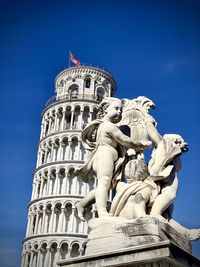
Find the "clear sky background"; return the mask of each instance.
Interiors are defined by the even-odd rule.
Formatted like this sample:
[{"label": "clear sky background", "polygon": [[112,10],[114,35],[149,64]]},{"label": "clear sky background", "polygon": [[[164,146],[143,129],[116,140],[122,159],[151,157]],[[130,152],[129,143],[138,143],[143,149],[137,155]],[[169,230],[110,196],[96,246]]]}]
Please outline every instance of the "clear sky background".
[{"label": "clear sky background", "polygon": [[[68,50],[72,51],[82,64],[101,67],[112,73],[117,83],[117,91],[116,96],[120,98],[134,98],[143,94],[156,103],[156,110],[152,113],[158,123],[158,129],[161,134],[170,133],[180,133],[189,144],[190,151],[182,156],[183,167],[179,175],[180,185],[175,205],[174,218],[183,225],[193,228],[200,227],[200,191],[199,158],[200,144],[199,139],[200,125],[199,121],[200,107],[200,2],[196,0],[150,1],[107,0],[95,1],[58,1],[21,1],[1,1],[0,6],[1,41],[0,46],[0,92],[1,96],[0,115],[0,146],[1,150],[0,157],[1,168],[0,189],[0,267],[16,267],[20,266],[21,243],[25,235],[27,220],[27,205],[31,198],[32,182],[32,173],[35,167],[40,130],[41,113],[47,100],[54,95],[54,79],[57,74],[68,66]],[[193,245],[193,253],[200,258],[200,241],[195,241]]]}]

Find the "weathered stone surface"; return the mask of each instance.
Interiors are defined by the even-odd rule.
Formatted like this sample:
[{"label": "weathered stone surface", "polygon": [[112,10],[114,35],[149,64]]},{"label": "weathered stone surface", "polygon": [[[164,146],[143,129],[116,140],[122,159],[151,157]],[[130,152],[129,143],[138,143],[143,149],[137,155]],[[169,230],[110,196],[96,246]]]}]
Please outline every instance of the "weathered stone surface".
[{"label": "weathered stone surface", "polygon": [[143,245],[127,248],[117,250],[112,252],[98,253],[73,259],[60,261],[57,263],[59,266],[70,267],[123,267],[129,266],[134,267],[200,267],[200,260],[199,260],[179,247],[169,241],[161,241],[161,242]]},{"label": "weathered stone surface", "polygon": [[131,220],[127,220],[117,217],[104,218],[91,219],[89,226],[91,230],[88,236],[88,242],[86,251],[86,255],[105,252],[109,251],[112,252],[119,249],[131,247],[145,244],[149,244],[158,243],[162,241],[168,240],[179,246],[187,252],[191,253],[191,245],[189,240],[184,237],[175,230],[168,224],[160,221],[158,219],[149,217]]}]

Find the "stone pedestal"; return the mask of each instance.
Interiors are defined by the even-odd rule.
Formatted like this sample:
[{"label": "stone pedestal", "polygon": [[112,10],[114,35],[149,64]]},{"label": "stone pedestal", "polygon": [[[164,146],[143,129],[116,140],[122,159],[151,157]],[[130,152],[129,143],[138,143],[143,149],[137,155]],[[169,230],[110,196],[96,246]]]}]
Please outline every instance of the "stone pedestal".
[{"label": "stone pedestal", "polygon": [[88,236],[88,240],[87,244],[86,255],[111,251],[140,245],[147,244],[157,243],[161,241],[169,240],[186,251],[191,253],[191,245],[189,240],[185,238],[171,227],[170,225],[159,220],[151,217],[128,220],[118,217],[107,217],[99,219],[94,219],[90,220],[89,224],[90,232]]},{"label": "stone pedestal", "polygon": [[169,241],[160,241],[162,242],[145,245],[136,246],[131,248],[131,247],[107,253],[99,253],[92,255],[84,256],[68,260],[64,260],[57,263],[59,266],[70,267],[133,267],[200,267],[200,260],[199,260],[180,248]]},{"label": "stone pedestal", "polygon": [[58,266],[79,267],[91,267],[96,266],[123,267],[127,266],[138,267],[181,267],[185,266],[192,267],[200,267],[200,261],[191,255],[191,246],[189,240],[185,238],[167,224],[153,218],[146,218],[131,220],[125,220],[118,217],[109,217],[111,218],[92,219],[89,224],[91,230],[88,236],[88,242],[85,256],[58,262]]}]

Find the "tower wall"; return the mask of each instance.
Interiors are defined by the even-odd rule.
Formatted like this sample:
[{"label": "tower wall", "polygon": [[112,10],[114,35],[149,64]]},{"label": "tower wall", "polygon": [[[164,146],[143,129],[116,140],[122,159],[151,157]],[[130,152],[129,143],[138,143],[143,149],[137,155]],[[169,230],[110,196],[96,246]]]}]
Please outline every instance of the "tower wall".
[{"label": "tower wall", "polygon": [[[83,182],[81,177],[75,176],[75,169],[83,164],[88,155],[81,142],[81,132],[92,120],[96,118],[98,104],[104,97],[113,95],[115,88],[115,82],[110,74],[97,68],[89,67],[75,67],[64,70],[56,77],[55,84],[55,89],[56,95],[48,101],[46,106],[42,114],[42,119],[40,139],[38,146],[38,150],[36,168],[34,172],[32,194],[30,203],[28,205],[28,220],[26,236],[23,242],[22,263],[21,267],[43,267],[56,266],[56,261],[59,260],[84,255],[86,238],[88,231],[87,222],[82,222],[78,217],[75,208],[75,204],[90,190],[95,187],[95,180],[91,180],[89,184]],[[87,220],[95,216],[96,212],[94,206],[91,210],[87,210],[86,215]]]}]

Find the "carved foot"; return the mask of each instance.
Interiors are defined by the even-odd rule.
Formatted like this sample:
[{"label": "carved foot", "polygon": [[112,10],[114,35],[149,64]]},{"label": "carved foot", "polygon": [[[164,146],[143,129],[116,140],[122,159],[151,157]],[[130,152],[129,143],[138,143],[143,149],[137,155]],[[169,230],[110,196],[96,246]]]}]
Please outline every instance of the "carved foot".
[{"label": "carved foot", "polygon": [[104,217],[111,217],[114,215],[110,213],[109,213],[105,210],[102,210],[98,211],[98,214],[99,218]]},{"label": "carved foot", "polygon": [[188,234],[189,240],[192,240],[190,241],[200,239],[200,229],[190,229],[189,231],[188,229]]},{"label": "carved foot", "polygon": [[82,221],[86,221],[86,218],[84,216],[85,210],[83,206],[82,206],[80,202],[79,202],[75,204],[75,208],[77,209],[78,216]]}]

